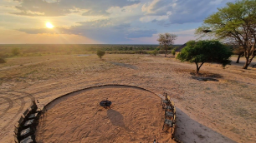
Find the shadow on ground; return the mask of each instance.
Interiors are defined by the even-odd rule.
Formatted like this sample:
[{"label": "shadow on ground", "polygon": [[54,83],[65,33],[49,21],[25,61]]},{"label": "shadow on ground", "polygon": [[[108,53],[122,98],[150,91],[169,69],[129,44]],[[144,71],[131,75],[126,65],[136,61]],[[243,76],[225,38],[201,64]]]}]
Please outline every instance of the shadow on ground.
[{"label": "shadow on ground", "polygon": [[175,134],[175,138],[183,142],[184,143],[236,143],[236,142],[232,140],[205,126],[193,120],[187,115],[179,109],[177,107],[177,112],[176,110],[177,115],[176,122],[177,126]]},{"label": "shadow on ground", "polygon": [[199,77],[210,78],[223,78],[223,76],[219,74],[206,72],[204,71],[199,71],[201,72],[197,74],[195,71],[191,71],[193,72],[190,72],[190,75]]},{"label": "shadow on ground", "polygon": [[118,66],[125,67],[131,69],[137,70],[138,68],[136,66],[122,63],[114,62],[109,62],[112,64]]},{"label": "shadow on ground", "polygon": [[124,119],[122,114],[119,113],[119,112],[112,109],[110,109],[107,111],[107,115],[110,120],[112,124],[112,125],[117,126],[124,128],[125,128],[125,125],[123,119]]},{"label": "shadow on ground", "polygon": [[[238,66],[242,68],[244,66],[245,62],[246,61],[241,61],[238,63],[237,63],[233,61],[232,60],[231,65],[233,65]],[[252,61],[252,63],[248,66],[251,67],[256,68],[256,62]]]}]

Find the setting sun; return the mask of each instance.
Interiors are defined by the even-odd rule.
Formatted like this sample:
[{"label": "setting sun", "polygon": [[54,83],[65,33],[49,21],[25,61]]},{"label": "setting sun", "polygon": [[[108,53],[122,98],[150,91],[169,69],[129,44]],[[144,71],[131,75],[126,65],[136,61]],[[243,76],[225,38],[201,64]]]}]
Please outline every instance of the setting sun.
[{"label": "setting sun", "polygon": [[53,25],[49,22],[47,22],[46,25],[46,27],[51,29],[55,26]]}]

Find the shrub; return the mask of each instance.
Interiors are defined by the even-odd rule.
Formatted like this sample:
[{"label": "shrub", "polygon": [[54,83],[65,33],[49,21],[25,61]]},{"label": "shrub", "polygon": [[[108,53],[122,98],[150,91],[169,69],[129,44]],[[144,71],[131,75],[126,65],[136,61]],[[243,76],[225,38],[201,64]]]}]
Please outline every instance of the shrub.
[{"label": "shrub", "polygon": [[174,50],[173,48],[171,52],[174,57],[176,54],[176,52],[177,48],[174,48]]},{"label": "shrub", "polygon": [[7,62],[5,60],[5,59],[0,57],[0,64],[3,63]]},{"label": "shrub", "polygon": [[14,48],[13,50],[12,48],[12,52],[13,56],[17,56],[21,53],[20,52],[18,48]]},{"label": "shrub", "polygon": [[152,53],[155,57],[158,53],[158,51],[157,50],[153,50]]},{"label": "shrub", "polygon": [[147,54],[147,51],[139,50],[134,52],[136,53],[134,54]]},{"label": "shrub", "polygon": [[176,53],[176,49],[173,49],[171,52],[174,57]]},{"label": "shrub", "polygon": [[102,58],[105,54],[105,51],[98,50],[97,53],[98,56],[101,60]]}]

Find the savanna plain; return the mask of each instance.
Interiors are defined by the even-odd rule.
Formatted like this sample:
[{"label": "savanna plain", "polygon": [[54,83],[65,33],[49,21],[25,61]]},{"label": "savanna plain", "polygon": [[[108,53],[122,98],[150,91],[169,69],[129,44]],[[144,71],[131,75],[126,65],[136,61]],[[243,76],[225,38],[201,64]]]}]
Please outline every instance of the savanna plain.
[{"label": "savanna plain", "polygon": [[[201,75],[195,75],[195,65],[193,64],[180,62],[172,56],[159,55],[155,56],[144,54],[106,54],[101,61],[96,54],[71,54],[67,55],[48,55],[16,57],[7,58],[5,63],[0,65],[0,142],[13,142],[13,133],[14,125],[25,110],[30,106],[31,99],[35,98],[38,102],[39,107],[42,107],[51,101],[55,98],[70,92],[89,87],[110,84],[115,84],[137,86],[147,89],[156,93],[160,96],[165,92],[170,95],[177,108],[177,130],[174,137],[185,143],[199,142],[204,143],[229,142],[252,143],[256,142],[256,72],[256,68],[250,67],[246,70],[242,69],[242,65],[245,60],[242,58],[240,64],[235,64],[236,56],[231,57],[232,63],[223,69],[221,65],[215,64],[205,64],[200,71]],[[58,129],[67,131],[59,134],[50,134],[49,132],[54,129],[51,127],[40,130],[37,140],[44,142],[43,137],[55,139],[48,142],[84,142],[96,141],[104,142],[105,138],[112,141],[117,140],[114,135],[123,132],[124,138],[127,142],[133,141],[136,142],[147,140],[152,143],[155,137],[160,141],[164,133],[161,132],[162,122],[156,118],[161,114],[155,106],[161,102],[160,98],[153,95],[132,89],[125,89],[119,88],[111,90],[110,88],[96,91],[93,90],[84,96],[82,94],[75,97],[68,103],[63,102],[48,112],[52,114],[62,111],[67,113],[60,116],[74,121],[69,126],[76,125],[77,127],[82,120],[87,120],[93,124],[84,127],[90,127],[85,133],[81,128],[67,129],[63,122],[54,122],[54,126],[62,128]],[[85,114],[96,122],[95,127],[90,118],[76,120],[68,117],[76,117],[71,113],[77,109],[86,111],[86,109],[98,104],[100,100],[105,98],[104,93],[107,93],[109,100],[112,100],[114,109],[118,107],[123,108],[117,114],[122,114],[123,123],[111,122],[114,127],[116,123],[118,128],[109,127],[100,132],[101,127],[105,127],[104,120],[100,118],[104,111],[99,112],[97,116],[82,112],[78,113],[81,115]],[[142,111],[138,109],[143,109],[144,113],[143,117],[135,119],[131,118],[130,113]],[[214,78],[218,81],[203,81],[197,80],[197,76]],[[150,123],[156,121],[157,128],[147,128],[147,123]],[[86,95],[90,95],[89,105],[83,105],[89,102],[82,102]],[[144,130],[148,130],[150,138],[143,138]],[[103,138],[95,138],[100,133],[105,134]],[[115,110],[110,110],[105,114],[115,114]],[[143,125],[143,129],[137,129],[136,126]],[[64,136],[66,140],[56,140]],[[151,98],[145,102],[144,100],[147,96]],[[131,135],[138,130],[138,134]],[[252,64],[256,64],[255,59]],[[119,133],[115,130],[121,130]]]}]

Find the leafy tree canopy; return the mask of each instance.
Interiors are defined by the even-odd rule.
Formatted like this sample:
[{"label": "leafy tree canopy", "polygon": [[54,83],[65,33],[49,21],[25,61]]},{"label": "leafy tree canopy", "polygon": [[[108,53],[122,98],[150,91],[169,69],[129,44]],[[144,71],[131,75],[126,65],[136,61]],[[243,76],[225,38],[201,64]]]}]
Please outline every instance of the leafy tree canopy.
[{"label": "leafy tree canopy", "polygon": [[102,58],[105,54],[105,51],[98,50],[97,53],[98,56],[101,60]]},{"label": "leafy tree canopy", "polygon": [[172,34],[168,33],[164,33],[166,34],[159,34],[159,38],[156,40],[158,41],[160,46],[163,46],[163,48],[165,51],[165,58],[167,54],[167,50],[172,49],[172,44],[173,46],[175,39],[176,41],[177,35]]},{"label": "leafy tree canopy", "polygon": [[229,65],[230,61],[229,59],[232,54],[231,50],[226,47],[226,46],[222,44],[218,41],[212,40],[204,40],[200,41],[191,41],[187,42],[186,47],[184,47],[178,55],[177,58],[182,61],[187,61],[196,64],[197,68],[196,72],[198,73],[200,69],[204,63],[209,62],[221,63],[223,66],[224,68],[228,63]]},{"label": "leafy tree canopy", "polygon": [[214,35],[217,39],[224,40],[229,43],[233,43],[235,45],[243,47],[244,55],[246,59],[246,62],[243,68],[246,69],[256,55],[255,49],[256,35],[256,0],[240,0],[242,1],[237,1],[234,3],[227,3],[227,6],[223,8],[218,9],[218,12],[210,16],[204,20],[204,24],[203,26],[198,28],[196,33],[200,33],[204,34],[209,31],[210,35],[214,34]]}]

